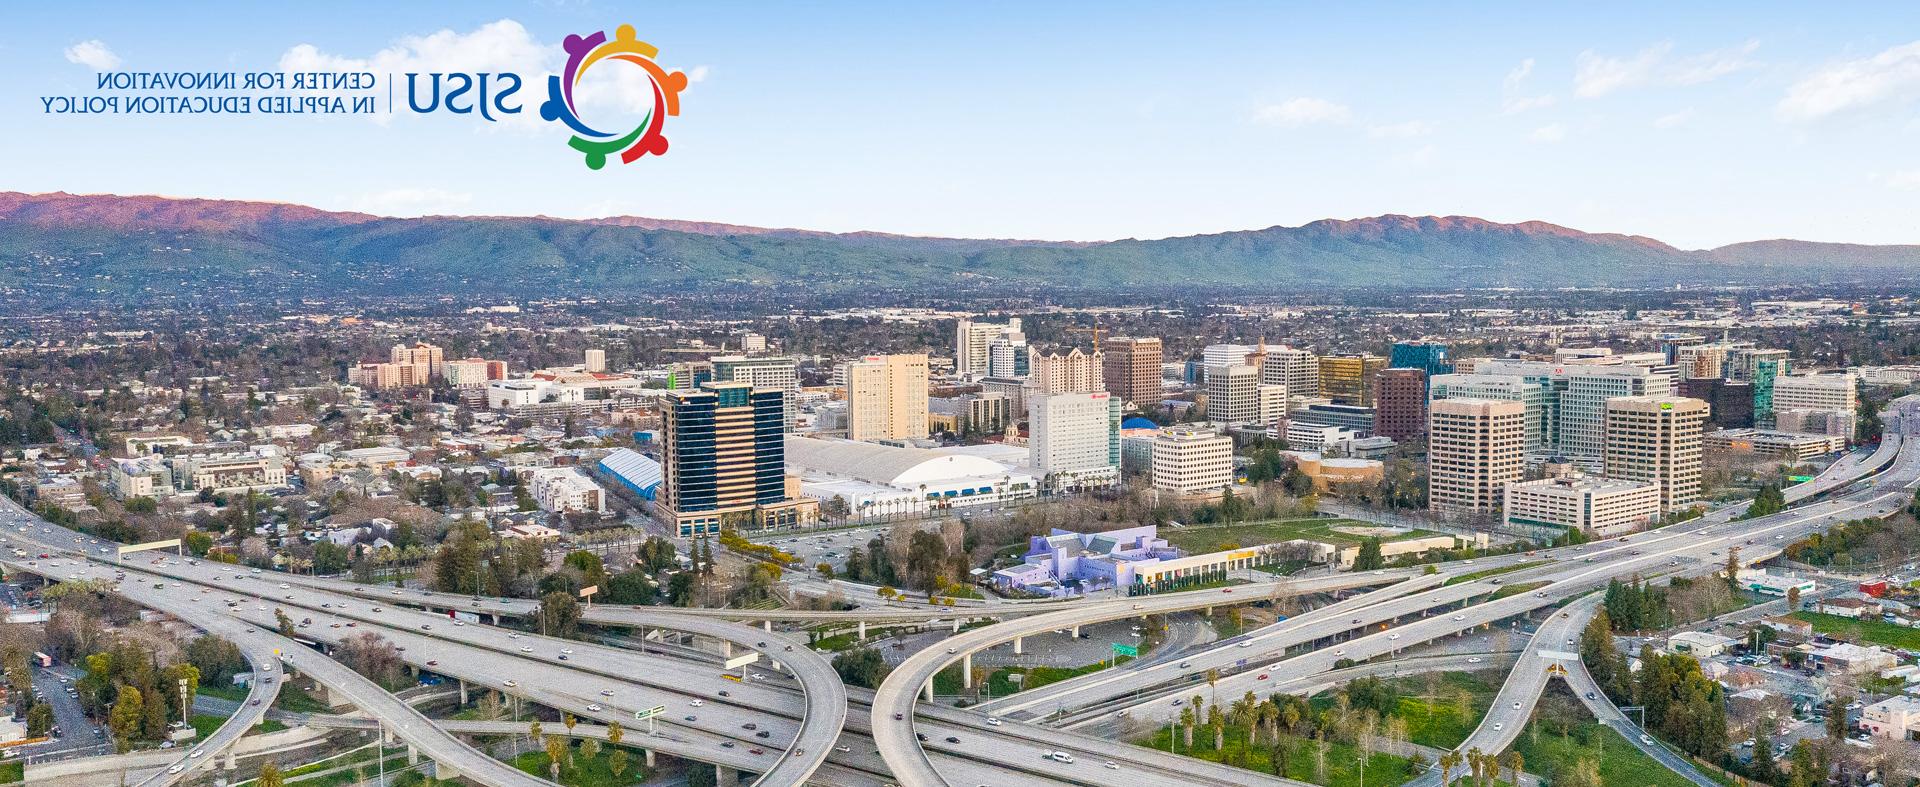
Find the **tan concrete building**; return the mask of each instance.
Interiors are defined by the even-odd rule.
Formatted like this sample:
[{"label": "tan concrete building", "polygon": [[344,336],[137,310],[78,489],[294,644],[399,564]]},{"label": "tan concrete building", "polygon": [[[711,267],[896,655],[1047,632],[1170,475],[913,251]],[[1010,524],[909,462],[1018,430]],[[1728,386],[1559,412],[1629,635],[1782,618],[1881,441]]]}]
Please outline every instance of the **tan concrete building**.
[{"label": "tan concrete building", "polygon": [[1494,511],[1500,506],[1506,485],[1521,480],[1524,468],[1525,430],[1525,406],[1520,402],[1459,398],[1432,401],[1429,410],[1429,507],[1437,511],[1468,513]]},{"label": "tan concrete building", "polygon": [[1029,395],[1046,395],[1058,393],[1088,393],[1107,390],[1104,380],[1104,360],[1101,352],[1085,353],[1076,347],[1064,353],[1042,354],[1031,354],[1026,385],[1030,390]]},{"label": "tan concrete building", "polygon": [[1232,439],[1213,430],[1188,426],[1162,428],[1153,440],[1151,482],[1154,489],[1183,495],[1218,491],[1229,486],[1233,481]]},{"label": "tan concrete building", "polygon": [[849,421],[848,438],[855,440],[906,440],[926,438],[929,434],[928,407],[928,360],[926,354],[896,354],[865,357],[843,366]]},{"label": "tan concrete building", "polygon": [[1509,524],[1577,530],[1602,537],[1608,537],[1632,531],[1658,519],[1661,512],[1661,489],[1652,483],[1574,476],[1508,484],[1505,494],[1504,516]]},{"label": "tan concrete building", "polygon": [[1263,384],[1259,367],[1245,364],[1207,366],[1206,384],[1208,420],[1222,424],[1257,424],[1270,425],[1283,419],[1286,413],[1287,395],[1285,385]]},{"label": "tan concrete building", "polygon": [[1604,438],[1604,473],[1608,478],[1653,483],[1661,488],[1661,512],[1666,513],[1688,505],[1699,498],[1704,425],[1710,409],[1704,400],[1669,396],[1613,397],[1606,402]]},{"label": "tan concrete building", "polygon": [[1111,337],[1104,340],[1102,350],[1103,380],[1106,390],[1143,409],[1154,407],[1162,397],[1162,370],[1163,351],[1161,339],[1152,337]]}]

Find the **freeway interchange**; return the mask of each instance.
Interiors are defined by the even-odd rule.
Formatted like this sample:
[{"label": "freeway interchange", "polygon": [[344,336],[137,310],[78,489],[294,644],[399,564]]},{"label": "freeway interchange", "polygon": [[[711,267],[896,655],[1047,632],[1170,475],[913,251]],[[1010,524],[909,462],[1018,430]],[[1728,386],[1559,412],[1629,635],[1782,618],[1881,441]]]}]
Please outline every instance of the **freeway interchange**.
[{"label": "freeway interchange", "polygon": [[[372,630],[397,646],[407,663],[477,688],[499,691],[588,719],[639,727],[634,713],[664,706],[651,732],[632,729],[626,744],[757,774],[761,784],[939,785],[944,784],[1294,784],[1262,774],[1130,746],[1069,730],[1120,714],[1153,720],[1178,711],[1166,700],[1208,669],[1233,696],[1253,687],[1302,686],[1331,671],[1548,607],[1559,607],[1534,636],[1482,724],[1461,747],[1500,752],[1518,735],[1547,680],[1545,664],[1562,662],[1595,603],[1593,592],[1617,576],[1703,575],[1720,569],[1730,548],[1746,563],[1764,561],[1806,534],[1849,519],[1889,515],[1909,500],[1920,479],[1920,419],[1912,396],[1889,406],[1883,443],[1870,457],[1848,457],[1786,495],[1793,509],[1734,524],[1740,505],[1683,524],[1607,542],[1443,565],[1432,575],[1412,571],[1350,572],[1278,584],[1151,595],[1127,599],[968,606],[954,609],[866,608],[846,612],[660,609],[596,604],[582,622],[692,637],[719,645],[715,655],[670,655],[548,637],[449,618],[450,609],[500,617],[532,617],[538,603],[377,587],[168,558],[116,562],[99,556],[86,537],[48,524],[7,501],[0,510],[8,536],[54,555],[49,560],[4,559],[9,566],[60,581],[101,580],[132,600],[236,643],[257,669],[271,675],[282,662],[368,713],[383,733],[397,736],[450,772],[490,785],[546,784],[490,757],[323,653],[354,634]],[[1054,629],[1264,600],[1280,594],[1356,592],[1354,596],[1187,656],[1087,675],[964,711],[921,701],[936,673],[981,651]],[[874,693],[846,689],[823,656],[770,628],[773,621],[954,621],[990,618],[1002,621],[963,631],[906,659]],[[140,784],[169,785],[205,767],[261,717],[280,683],[259,681],[242,709],[222,729]],[[1066,710],[1067,729],[989,717],[1045,708]],[[722,659],[751,651],[758,659],[741,682],[722,678]],[[1493,568],[1513,568],[1499,580],[1540,586],[1500,598],[1501,582],[1464,575]],[[275,632],[275,609],[301,622],[291,640]],[[1415,781],[1437,785],[1437,772]]]}]

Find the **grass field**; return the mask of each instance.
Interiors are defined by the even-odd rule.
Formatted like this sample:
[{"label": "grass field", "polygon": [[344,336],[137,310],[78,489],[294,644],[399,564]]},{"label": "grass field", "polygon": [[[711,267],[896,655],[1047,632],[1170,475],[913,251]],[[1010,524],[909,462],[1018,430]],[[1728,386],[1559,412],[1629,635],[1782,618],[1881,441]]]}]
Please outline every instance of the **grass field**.
[{"label": "grass field", "polygon": [[1883,622],[1878,620],[1866,621],[1807,611],[1792,612],[1793,617],[1810,623],[1817,632],[1855,641],[1861,641],[1906,649],[1920,649],[1920,629],[1911,628]]},{"label": "grass field", "polygon": [[[1358,544],[1364,540],[1363,536],[1336,531],[1335,527],[1371,527],[1368,523],[1347,519],[1312,518],[1307,519],[1275,520],[1227,525],[1194,525],[1181,528],[1162,527],[1159,534],[1175,546],[1196,554],[1219,551],[1234,545],[1245,547],[1298,539],[1305,539],[1343,545]],[[1436,535],[1425,531],[1411,531],[1382,539],[1393,541]]]},{"label": "grass field", "polygon": [[[297,713],[326,713],[331,710],[323,703],[313,697],[304,690],[289,684],[282,686],[273,707]],[[217,686],[203,685],[198,687],[196,694],[237,702],[244,702],[248,695],[248,690],[238,686]]]},{"label": "grass field", "polygon": [[1602,783],[1651,787],[1689,787],[1691,783],[1638,750],[1615,731],[1590,721],[1575,727],[1564,737],[1530,726],[1519,738],[1515,745],[1525,760],[1525,770],[1553,782],[1555,776],[1571,768],[1581,759],[1597,760]]},{"label": "grass field", "polygon": [[[588,758],[574,752],[571,767],[563,763],[561,771],[561,783],[574,787],[615,787],[643,782],[647,776],[644,764],[644,755],[629,750],[625,768],[620,776],[613,775],[610,768],[611,749],[604,749],[594,757]],[[522,771],[544,779],[550,776],[548,755],[543,751],[524,753],[513,759],[512,764]]]},{"label": "grass field", "polygon": [[1484,673],[1446,672],[1436,674],[1437,679],[1431,688],[1423,678],[1403,678],[1392,681],[1401,696],[1393,714],[1407,723],[1408,737],[1412,743],[1450,750],[1466,739],[1490,706],[1500,684],[1498,680],[1490,682],[1484,678]]},{"label": "grass field", "polygon": [[[198,739],[205,739],[227,721],[227,717],[208,715],[196,715],[191,718],[190,723],[196,729]],[[276,720],[267,719],[262,721],[253,728],[251,732],[273,732],[286,729],[286,725]]]},{"label": "grass field", "polygon": [[10,784],[24,780],[24,763],[16,762],[7,764],[0,764],[0,784]]},{"label": "grass field", "polygon": [[1536,581],[1503,586],[1490,597],[1490,600],[1496,600],[1532,591],[1552,583],[1548,581]]},{"label": "grass field", "polygon": [[[1409,778],[1407,759],[1389,754],[1377,753],[1368,758],[1362,782],[1358,750],[1349,744],[1333,743],[1328,745],[1324,772],[1316,772],[1316,743],[1312,741],[1297,741],[1286,763],[1286,777],[1329,787],[1388,787],[1401,784]],[[1275,773],[1271,761],[1271,747],[1263,742],[1248,744],[1246,727],[1228,726],[1225,737],[1225,746],[1217,751],[1212,748],[1213,738],[1209,729],[1202,726],[1195,729],[1193,750],[1185,747],[1184,732],[1161,727],[1152,737],[1137,741],[1136,745],[1168,751],[1170,743],[1175,753],[1270,774]]]}]

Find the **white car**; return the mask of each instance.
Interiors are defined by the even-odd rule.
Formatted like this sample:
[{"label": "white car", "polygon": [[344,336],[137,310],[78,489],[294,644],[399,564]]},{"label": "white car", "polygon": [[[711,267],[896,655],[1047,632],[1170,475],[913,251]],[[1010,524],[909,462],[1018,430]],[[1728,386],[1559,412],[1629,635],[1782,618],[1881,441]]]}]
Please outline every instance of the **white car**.
[{"label": "white car", "polygon": [[1474,664],[1480,663],[1483,661],[1480,657],[1475,656],[1467,658],[1467,663]]},{"label": "white car", "polygon": [[600,712],[602,709],[602,707],[596,704],[589,704],[587,707],[588,711],[593,712]]},{"label": "white car", "polygon": [[529,653],[533,651],[533,648],[530,646],[521,646],[521,652],[527,652]]},{"label": "white car", "polygon": [[513,680],[509,679],[509,680],[504,681],[503,685],[509,688],[516,687],[517,683]]},{"label": "white car", "polygon": [[1495,723],[1493,726],[1493,730],[1498,731],[1502,730],[1504,727],[1504,723]]},{"label": "white car", "polygon": [[1465,616],[1456,614],[1451,617],[1451,620],[1456,621],[1463,621]]},{"label": "white car", "polygon": [[989,726],[1001,726],[1003,722],[998,717],[988,717],[985,723]]},{"label": "white car", "polygon": [[1276,662],[1265,667],[1267,671],[1276,671],[1282,669],[1282,662]]},{"label": "white car", "polygon": [[290,589],[290,585],[286,583],[282,583],[277,586],[281,589]]},{"label": "white car", "polygon": [[692,707],[700,707],[704,706],[704,700],[695,698],[688,703]]},{"label": "white car", "polygon": [[1251,647],[1252,643],[1251,641],[1242,641],[1237,647],[1245,648],[1247,647]]},{"label": "white car", "polygon": [[1396,632],[1389,634],[1389,640],[1396,640],[1400,638],[1400,634]]}]

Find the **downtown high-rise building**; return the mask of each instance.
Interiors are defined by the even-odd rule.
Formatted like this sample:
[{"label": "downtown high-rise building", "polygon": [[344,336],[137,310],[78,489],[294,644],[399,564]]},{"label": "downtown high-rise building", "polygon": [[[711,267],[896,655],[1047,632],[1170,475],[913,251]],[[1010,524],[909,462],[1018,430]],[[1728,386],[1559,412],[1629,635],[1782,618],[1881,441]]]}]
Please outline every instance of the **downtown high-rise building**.
[{"label": "downtown high-rise building", "polygon": [[1247,424],[1271,425],[1285,418],[1287,395],[1285,386],[1263,383],[1259,368],[1245,363],[1207,367],[1206,376],[1207,408],[1208,420],[1218,424],[1234,425]]},{"label": "downtown high-rise building", "polygon": [[788,494],[785,472],[784,396],[780,389],[758,388],[743,382],[705,382],[698,390],[669,392],[663,409],[661,486],[656,499],[681,537],[717,534],[724,527],[801,525],[817,518],[817,502]]},{"label": "downtown high-rise building", "polygon": [[1520,401],[1450,398],[1431,401],[1429,408],[1428,443],[1429,469],[1429,507],[1437,511],[1456,513],[1491,513],[1500,507],[1506,485],[1522,480],[1525,466],[1525,407]]},{"label": "downtown high-rise building", "polygon": [[1704,426],[1708,417],[1708,403],[1698,399],[1665,395],[1616,397],[1606,400],[1604,414],[1604,473],[1608,478],[1654,484],[1660,487],[1660,510],[1664,513],[1679,509],[1699,499]]},{"label": "downtown high-rise building", "polygon": [[1331,399],[1334,403],[1367,406],[1373,406],[1374,389],[1373,385],[1375,376],[1386,367],[1386,359],[1377,355],[1358,354],[1354,355],[1323,355],[1318,358],[1319,378],[1319,395]]},{"label": "downtown high-rise building", "polygon": [[1379,373],[1376,382],[1376,398],[1373,434],[1402,441],[1424,435],[1426,427],[1426,418],[1428,375],[1424,370],[1417,368],[1389,368]]},{"label": "downtown high-rise building", "polygon": [[1108,390],[1105,380],[1104,359],[1101,352],[1086,353],[1076,347],[1066,351],[1032,355],[1029,373],[1025,376],[1030,394],[1083,393]]},{"label": "downtown high-rise building", "polygon": [[1163,352],[1161,339],[1152,337],[1108,337],[1102,343],[1101,354],[1103,384],[1106,390],[1141,409],[1152,409],[1158,405],[1162,397],[1162,368]]},{"label": "downtown high-rise building", "polygon": [[844,364],[840,370],[848,405],[848,438],[855,440],[880,440],[899,441],[926,438],[929,434],[928,401],[929,394],[928,361],[926,354],[891,354],[866,357]]},{"label": "downtown high-rise building", "polygon": [[1285,386],[1289,397],[1302,397],[1311,398],[1320,396],[1320,370],[1317,356],[1309,350],[1283,346],[1266,348],[1261,364],[1263,382]]},{"label": "downtown high-rise building", "polygon": [[962,318],[957,321],[955,339],[955,375],[975,378],[990,375],[991,347],[995,340],[1008,336],[1021,335],[1021,322],[1019,318],[1011,318],[1005,323],[992,323],[975,321],[968,318]]},{"label": "downtown high-rise building", "polygon": [[1429,379],[1434,376],[1453,373],[1454,367],[1449,358],[1449,349],[1447,345],[1433,342],[1416,341],[1394,343],[1389,351],[1388,368],[1408,368],[1421,370],[1424,375],[1423,379]]},{"label": "downtown high-rise building", "polygon": [[1428,386],[1430,400],[1457,398],[1485,399],[1522,402],[1525,410],[1525,449],[1530,454],[1545,454],[1554,452],[1558,417],[1557,394],[1549,376],[1543,376],[1533,379],[1521,374],[1497,374],[1455,373],[1431,378]]},{"label": "downtown high-rise building", "polygon": [[787,431],[793,431],[797,423],[798,413],[797,397],[800,389],[796,359],[787,357],[720,356],[711,359],[712,379],[721,382],[745,382],[756,388],[779,390],[783,396],[783,422]]},{"label": "downtown high-rise building", "polygon": [[1110,484],[1118,477],[1118,445],[1114,419],[1117,408],[1112,394],[1103,391],[1088,393],[1062,393],[1029,397],[1029,463],[1046,474],[1048,488],[1059,490]]},{"label": "downtown high-rise building", "polygon": [[596,348],[589,348],[584,351],[582,370],[589,373],[603,373],[607,371],[606,353],[604,349]]}]

